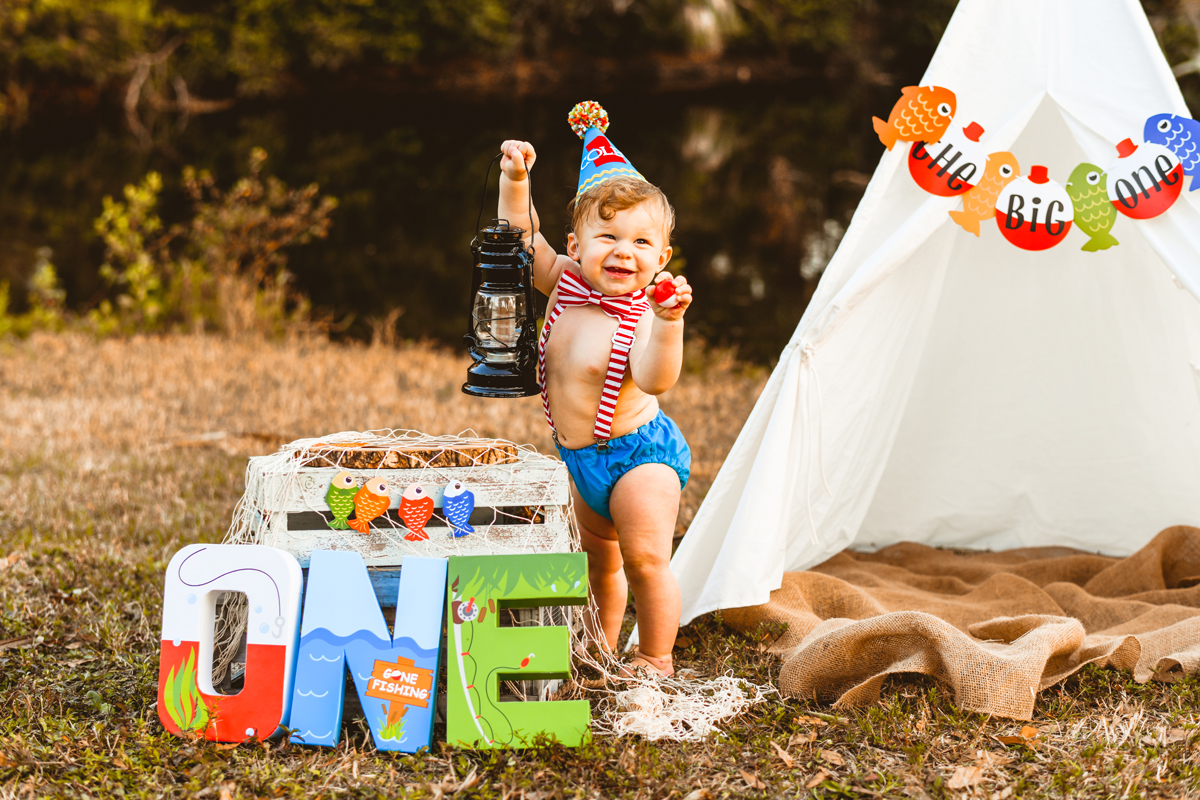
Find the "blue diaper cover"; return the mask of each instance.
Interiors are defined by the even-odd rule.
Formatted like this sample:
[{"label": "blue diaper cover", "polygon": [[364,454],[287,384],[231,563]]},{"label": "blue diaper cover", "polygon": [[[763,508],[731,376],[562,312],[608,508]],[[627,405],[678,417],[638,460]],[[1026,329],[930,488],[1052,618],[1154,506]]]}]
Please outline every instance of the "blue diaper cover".
[{"label": "blue diaper cover", "polygon": [[677,425],[661,411],[652,420],[627,434],[610,440],[606,451],[600,452],[598,444],[571,451],[559,446],[558,451],[568,470],[581,497],[594,512],[611,520],[609,505],[612,489],[620,478],[634,468],[647,463],[661,463],[673,468],[678,474],[681,490],[686,485],[690,472],[691,456],[690,449]]}]

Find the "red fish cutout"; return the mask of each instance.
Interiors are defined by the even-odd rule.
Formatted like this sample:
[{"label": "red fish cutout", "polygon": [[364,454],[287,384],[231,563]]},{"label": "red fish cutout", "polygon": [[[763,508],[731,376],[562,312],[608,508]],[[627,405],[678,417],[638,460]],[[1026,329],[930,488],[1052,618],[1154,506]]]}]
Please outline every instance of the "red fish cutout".
[{"label": "red fish cutout", "polygon": [[931,144],[938,143],[950,126],[956,111],[956,94],[945,87],[932,86],[922,87],[911,86],[903,88],[901,99],[895,104],[887,121],[873,116],[873,127],[882,142],[890,151],[898,140]]},{"label": "red fish cutout", "polygon": [[423,541],[429,538],[424,528],[432,516],[434,508],[434,501],[420,484],[411,484],[404,492],[400,501],[398,512],[409,532],[403,537],[409,541]]}]

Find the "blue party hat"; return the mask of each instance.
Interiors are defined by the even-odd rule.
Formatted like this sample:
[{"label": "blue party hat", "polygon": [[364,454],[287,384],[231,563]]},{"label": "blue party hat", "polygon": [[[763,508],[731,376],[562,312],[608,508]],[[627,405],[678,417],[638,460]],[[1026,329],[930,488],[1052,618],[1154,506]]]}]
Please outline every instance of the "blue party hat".
[{"label": "blue party hat", "polygon": [[593,101],[585,101],[576,105],[569,114],[568,121],[572,128],[584,141],[583,154],[580,169],[577,196],[597,185],[615,177],[628,176],[642,180],[646,180],[632,165],[626,156],[617,149],[604,134],[609,124],[608,115],[599,104]]}]

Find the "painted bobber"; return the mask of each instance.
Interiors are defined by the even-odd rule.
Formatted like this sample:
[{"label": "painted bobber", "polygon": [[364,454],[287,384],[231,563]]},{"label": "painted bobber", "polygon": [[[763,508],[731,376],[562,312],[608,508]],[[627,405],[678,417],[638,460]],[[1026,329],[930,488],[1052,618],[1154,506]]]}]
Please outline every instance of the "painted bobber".
[{"label": "painted bobber", "polygon": [[1071,227],[1073,218],[1073,205],[1063,185],[1048,178],[1047,167],[1038,165],[1031,168],[1028,177],[1015,179],[1004,188],[997,200],[995,217],[1000,231],[1009,242],[1025,250],[1038,251],[1053,247],[1063,240]]},{"label": "painted bobber", "polygon": [[1177,200],[1182,190],[1184,179],[1184,168],[1178,157],[1169,149],[1159,144],[1147,143],[1137,146],[1128,138],[1117,144],[1118,157],[1107,169],[1109,198],[1119,212],[1134,219],[1150,219],[1167,211]]},{"label": "painted bobber", "polygon": [[976,121],[962,128],[953,128],[936,145],[928,145],[923,142],[916,142],[911,147],[908,160],[909,171],[916,183],[927,192],[940,196],[956,196],[969,191],[983,174],[986,165],[987,153],[979,142],[984,130]]}]

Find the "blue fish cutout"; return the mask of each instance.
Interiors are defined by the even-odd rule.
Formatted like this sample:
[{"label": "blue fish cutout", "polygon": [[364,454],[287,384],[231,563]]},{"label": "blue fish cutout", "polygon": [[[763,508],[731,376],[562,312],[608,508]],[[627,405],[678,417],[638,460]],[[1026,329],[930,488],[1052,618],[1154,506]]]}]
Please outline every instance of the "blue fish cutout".
[{"label": "blue fish cutout", "polygon": [[475,507],[475,495],[460,481],[454,481],[446,487],[443,497],[443,514],[452,527],[454,538],[460,538],[476,531],[468,522]]},{"label": "blue fish cutout", "polygon": [[1159,144],[1167,147],[1179,158],[1185,174],[1193,177],[1188,191],[1200,190],[1200,121],[1167,113],[1161,113],[1148,118],[1144,131],[1144,140],[1149,143]]}]

